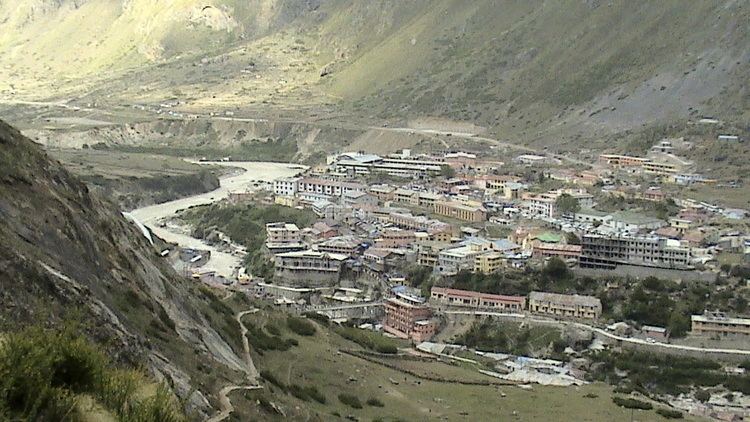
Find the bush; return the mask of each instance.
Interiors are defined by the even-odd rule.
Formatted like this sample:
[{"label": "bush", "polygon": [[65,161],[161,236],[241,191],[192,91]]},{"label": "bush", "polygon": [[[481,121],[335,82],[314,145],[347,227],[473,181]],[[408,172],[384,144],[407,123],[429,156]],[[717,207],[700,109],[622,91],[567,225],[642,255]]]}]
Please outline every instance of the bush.
[{"label": "bush", "polygon": [[650,403],[642,401],[632,398],[626,398],[614,396],[612,400],[615,404],[621,407],[632,409],[650,410],[654,407]]},{"label": "bush", "polygon": [[384,407],[384,403],[378,399],[376,398],[369,398],[366,403],[370,406],[377,407]]},{"label": "bush", "polygon": [[358,397],[352,394],[344,393],[337,395],[340,402],[346,405],[355,409],[362,409],[363,407]]},{"label": "bush", "polygon": [[315,401],[321,404],[326,404],[327,400],[324,394],[319,391],[315,386],[307,386],[306,388],[305,386],[305,391],[308,396]]},{"label": "bush", "polygon": [[330,320],[326,315],[320,314],[316,312],[307,312],[303,314],[306,318],[317,321],[318,322],[325,326],[329,326],[330,324]]},{"label": "bush", "polygon": [[154,396],[144,398],[135,393],[139,386],[147,382],[145,376],[136,371],[119,370],[112,368],[106,355],[95,345],[76,333],[81,329],[71,325],[59,330],[47,330],[37,327],[28,328],[16,333],[9,333],[0,347],[0,416],[16,420],[53,420],[68,421],[73,419],[78,394],[89,394],[122,421],[146,422],[151,421],[177,422],[185,419],[172,399],[171,393],[163,384]]},{"label": "bush", "polygon": [[292,394],[295,397],[301,400],[305,401],[309,401],[309,397],[303,387],[300,386],[296,384],[293,384],[288,386],[288,392]]},{"label": "bush", "polygon": [[354,342],[365,348],[386,354],[397,354],[397,343],[393,340],[384,336],[354,327],[337,327],[334,332],[346,339]]},{"label": "bush", "polygon": [[284,339],[281,337],[268,335],[262,330],[251,324],[246,324],[248,331],[246,335],[251,346],[258,351],[274,350],[283,351],[287,351],[293,346],[297,346],[299,343],[294,339]]},{"label": "bush", "polygon": [[660,408],[656,410],[656,413],[668,419],[682,419],[683,417],[683,413],[679,411],[665,408]]},{"label": "bush", "polygon": [[287,391],[287,388],[281,381],[276,378],[274,374],[267,370],[261,370],[260,375],[262,378],[283,391]]},{"label": "bush", "polygon": [[315,326],[310,322],[302,318],[291,316],[287,317],[287,326],[294,332],[299,335],[306,336],[313,336],[316,332]]},{"label": "bush", "polygon": [[397,354],[398,350],[396,346],[387,344],[377,344],[375,348],[375,349],[378,353],[389,354]]},{"label": "bush", "polygon": [[700,389],[695,392],[694,397],[701,402],[707,402],[710,398],[710,394],[707,390],[703,389]]},{"label": "bush", "polygon": [[265,329],[270,335],[275,336],[280,336],[281,334],[280,328],[274,324],[265,324]]}]

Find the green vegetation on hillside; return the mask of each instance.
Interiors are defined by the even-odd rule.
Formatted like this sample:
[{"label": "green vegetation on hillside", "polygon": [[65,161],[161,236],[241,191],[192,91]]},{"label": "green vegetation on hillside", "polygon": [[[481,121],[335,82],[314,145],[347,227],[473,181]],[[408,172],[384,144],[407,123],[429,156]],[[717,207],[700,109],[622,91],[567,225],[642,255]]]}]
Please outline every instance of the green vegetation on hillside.
[{"label": "green vegetation on hillside", "polygon": [[247,161],[259,161],[288,162],[293,161],[294,157],[297,152],[297,145],[295,140],[290,138],[279,138],[262,141],[258,139],[241,141],[238,146],[230,146],[226,148],[208,147],[197,146],[193,147],[185,146],[179,143],[166,146],[152,146],[147,144],[134,146],[130,145],[108,145],[102,144],[94,147],[101,150],[108,150],[120,152],[156,154],[181,157],[189,157],[204,156],[216,160],[230,155],[234,160]]},{"label": "green vegetation on hillside", "polygon": [[534,326],[523,328],[519,324],[499,321],[489,318],[475,320],[467,331],[457,337],[454,342],[477,350],[489,352],[509,353],[521,356],[536,355],[541,351],[552,350],[554,345],[561,340],[561,331],[555,327]]},{"label": "green vegetation on hillside", "polygon": [[[476,365],[465,365],[406,355],[379,355],[335,333],[336,326],[321,319],[315,336],[298,336],[299,346],[284,350],[252,351],[255,364],[261,372],[265,389],[232,395],[236,420],[342,420],[346,417],[363,421],[387,421],[441,419],[450,420],[514,420],[531,421],[548,419],[551,409],[569,419],[626,422],[630,420],[630,410],[618,406],[612,402],[612,388],[602,383],[588,384],[575,389],[535,385],[532,392],[510,386],[494,385],[498,380],[478,372]],[[244,321],[257,327],[273,325],[283,337],[292,332],[286,325],[287,314],[270,307],[265,307],[260,311],[246,316]],[[653,410],[641,415],[647,420],[663,420]],[[367,332],[370,336],[384,338],[381,333]],[[538,406],[541,399],[546,406]]]},{"label": "green vegetation on hillside", "polygon": [[91,397],[102,410],[125,422],[178,422],[186,419],[166,386],[158,386],[152,395],[143,391],[151,382],[139,371],[116,368],[98,347],[78,334],[72,326],[56,330],[33,327],[14,332],[5,333],[0,341],[0,419],[75,421],[89,420],[87,414],[90,410],[84,404],[86,397]]},{"label": "green vegetation on hillside", "polygon": [[213,227],[228,235],[233,241],[246,247],[248,254],[244,260],[254,276],[269,277],[273,270],[272,264],[262,251],[266,236],[265,224],[273,222],[284,222],[296,224],[300,228],[308,227],[316,220],[316,216],[309,210],[303,210],[277,205],[244,204],[232,205],[225,203],[220,203],[207,206],[195,207],[183,213],[181,217],[193,225],[195,237],[204,237]]},{"label": "green vegetation on hillside", "polygon": [[[730,375],[724,372],[720,364],[712,360],[650,353],[625,351],[621,352],[607,351],[602,351],[593,356],[593,360],[601,363],[590,375],[594,380],[605,381],[618,386],[620,391],[625,392],[635,391],[646,395],[653,394],[667,394],[676,395],[689,392],[691,388],[702,387],[711,387],[722,385],[730,391],[737,391],[746,394],[750,393],[750,375]],[[618,376],[617,371],[627,373],[626,377]]]}]

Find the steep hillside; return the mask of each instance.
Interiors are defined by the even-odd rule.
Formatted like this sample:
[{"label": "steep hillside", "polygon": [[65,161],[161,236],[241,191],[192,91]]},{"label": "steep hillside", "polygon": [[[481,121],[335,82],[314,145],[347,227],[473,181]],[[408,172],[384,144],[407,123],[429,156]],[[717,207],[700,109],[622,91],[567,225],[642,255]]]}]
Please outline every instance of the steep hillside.
[{"label": "steep hillside", "polygon": [[170,100],[179,109],[202,112],[262,113],[265,117],[372,121],[385,119],[402,122],[438,118],[471,123],[488,128],[490,134],[513,141],[575,148],[583,142],[708,115],[742,125],[749,120],[750,96],[747,86],[750,55],[750,5],[744,0],[686,3],[675,0],[618,2],[596,0],[542,1],[447,0],[379,1],[312,0],[308,1],[260,0],[245,2],[226,0],[176,0],[157,2],[143,0],[71,1],[25,0],[21,2],[0,1],[0,19],[7,30],[0,35],[0,93],[6,100],[52,98],[109,109],[140,103],[157,105]]},{"label": "steep hillside", "polygon": [[38,146],[4,123],[0,122],[0,244],[0,330],[31,323],[54,325],[69,319],[81,320],[90,338],[104,345],[113,357],[123,364],[147,367],[157,378],[166,380],[194,416],[200,418],[210,413],[214,395],[227,381],[244,379],[247,369],[244,361],[237,354],[241,352],[239,326],[222,324],[234,315],[215,315],[217,299],[212,293],[198,288],[179,277],[158,256],[157,252],[133,226],[124,219],[112,204],[91,195],[84,184],[72,176],[58,163],[50,160]]}]

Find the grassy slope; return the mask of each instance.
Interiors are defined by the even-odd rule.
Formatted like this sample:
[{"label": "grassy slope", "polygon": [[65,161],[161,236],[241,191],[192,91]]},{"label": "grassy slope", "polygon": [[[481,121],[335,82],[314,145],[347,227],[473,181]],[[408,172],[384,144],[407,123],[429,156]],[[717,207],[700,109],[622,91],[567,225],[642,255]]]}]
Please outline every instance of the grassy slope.
[{"label": "grassy slope", "polygon": [[[601,384],[593,384],[578,388],[565,388],[534,386],[532,391],[525,391],[515,387],[469,386],[425,381],[349,355],[336,353],[340,349],[355,349],[359,347],[319,325],[317,334],[312,337],[293,336],[300,344],[285,352],[267,351],[261,356],[254,352],[254,359],[260,370],[269,370],[284,384],[315,385],[328,398],[325,405],[313,402],[302,402],[269,385],[270,400],[280,405],[295,418],[315,420],[337,420],[330,415],[336,411],[343,416],[352,414],[364,421],[379,417],[388,420],[432,420],[443,416],[450,420],[470,419],[475,420],[510,420],[516,411],[518,415],[515,420],[531,421],[564,420],[595,421],[630,421],[630,411],[616,406],[611,402],[611,388]],[[422,363],[404,362],[403,366],[421,373],[468,380],[493,380],[463,366],[452,366],[441,363]],[[340,403],[336,397],[343,392],[357,395],[363,403],[372,396],[386,404],[382,409],[365,405],[363,410],[354,410]],[[252,395],[247,396],[252,402],[243,401],[240,393],[234,396],[239,418],[252,420],[259,415],[270,417],[256,406]],[[268,310],[247,317],[246,322],[261,327],[270,322],[284,328],[282,314]],[[653,410],[639,414],[639,420],[662,420]],[[598,398],[584,398],[589,393],[596,394]],[[291,335],[285,327],[283,337]],[[399,381],[398,385],[392,384],[391,379]],[[507,395],[503,399],[500,395],[500,390]],[[542,399],[546,406],[538,405]],[[348,381],[351,376],[356,380]]]}]

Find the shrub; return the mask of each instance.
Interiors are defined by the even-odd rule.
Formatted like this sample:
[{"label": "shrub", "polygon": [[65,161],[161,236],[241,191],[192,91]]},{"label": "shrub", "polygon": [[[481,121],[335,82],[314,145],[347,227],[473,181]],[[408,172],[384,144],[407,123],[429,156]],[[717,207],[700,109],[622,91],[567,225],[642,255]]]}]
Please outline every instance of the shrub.
[{"label": "shrub", "polygon": [[366,403],[370,406],[377,407],[384,407],[384,403],[378,399],[376,398],[369,398]]},{"label": "shrub", "polygon": [[301,400],[305,401],[309,401],[309,397],[307,393],[304,388],[296,384],[293,384],[288,386],[288,392],[292,394],[295,397]]},{"label": "shrub", "polygon": [[321,404],[326,404],[327,400],[324,394],[319,391],[315,386],[307,386],[306,388],[305,386],[305,391],[308,396],[315,401]]},{"label": "shrub", "polygon": [[377,344],[375,348],[377,352],[385,354],[397,354],[398,350],[396,346],[387,344]]},{"label": "shrub", "polygon": [[614,396],[612,400],[616,405],[627,408],[632,409],[649,410],[654,407],[650,403],[646,402],[632,398],[626,398]]},{"label": "shrub", "polygon": [[262,370],[261,372],[260,370],[260,375],[262,378],[283,391],[286,391],[287,387],[279,380],[270,371],[266,370]]},{"label": "shrub", "polygon": [[682,419],[683,417],[683,413],[679,411],[665,408],[660,408],[656,410],[656,413],[668,419]]},{"label": "shrub", "polygon": [[280,336],[281,334],[280,328],[276,325],[270,323],[265,325],[265,330],[271,335],[276,336]]},{"label": "shrub", "polygon": [[246,335],[251,346],[258,351],[273,350],[284,351],[288,350],[293,346],[299,345],[297,341],[293,339],[286,339],[276,336],[271,336],[267,334],[262,330],[250,324],[246,324],[248,331]]},{"label": "shrub", "polygon": [[393,340],[384,336],[364,330],[352,327],[340,327],[335,329],[335,332],[346,339],[354,342],[365,348],[376,351],[380,353],[395,354],[397,353],[397,343]]},{"label": "shrub", "polygon": [[705,403],[709,400],[711,395],[710,394],[707,390],[703,389],[700,389],[695,392],[694,397],[698,400]]},{"label": "shrub", "polygon": [[306,336],[313,336],[316,332],[315,326],[310,322],[302,318],[291,316],[287,317],[287,326],[294,332],[299,335]]},{"label": "shrub", "polygon": [[326,326],[330,325],[330,319],[325,315],[320,314],[316,312],[307,312],[303,314],[306,318],[314,320],[322,324],[322,325]]},{"label": "shrub", "polygon": [[117,415],[119,420],[127,422],[143,422],[154,421],[177,422],[185,419],[172,399],[171,392],[162,384],[154,396],[144,398],[135,392],[139,386],[146,382],[146,377],[139,372],[112,368],[107,357],[97,346],[78,334],[79,328],[71,325],[58,330],[47,330],[37,327],[28,328],[15,333],[9,333],[0,347],[0,416],[16,420],[53,420],[68,421],[74,418],[74,410],[78,394],[90,394],[108,410]]},{"label": "shrub", "polygon": [[358,397],[352,394],[344,393],[337,395],[340,402],[346,405],[355,409],[362,409],[362,405]]}]

